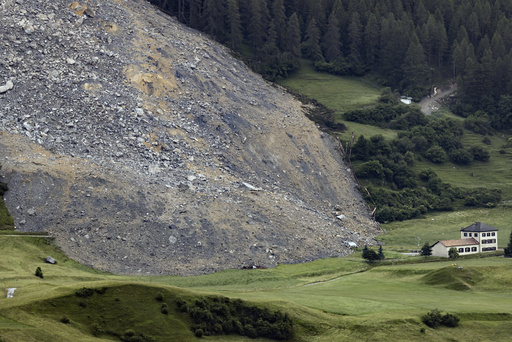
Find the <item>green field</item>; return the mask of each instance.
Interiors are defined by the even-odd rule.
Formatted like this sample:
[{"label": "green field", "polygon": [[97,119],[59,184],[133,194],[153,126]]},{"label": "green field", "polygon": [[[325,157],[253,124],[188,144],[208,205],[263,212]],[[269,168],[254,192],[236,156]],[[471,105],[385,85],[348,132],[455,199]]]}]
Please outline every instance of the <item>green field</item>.
[{"label": "green field", "polygon": [[[206,294],[215,294],[242,299],[273,310],[278,309],[288,314],[295,321],[296,341],[333,341],[392,340],[396,341],[503,340],[512,334],[511,260],[500,257],[458,258],[456,267],[451,260],[402,255],[394,251],[415,249],[418,235],[424,241],[442,238],[457,238],[460,221],[469,224],[476,217],[500,229],[500,246],[506,245],[512,227],[506,222],[511,212],[504,207],[485,211],[481,210],[433,215],[423,219],[384,225],[385,233],[379,239],[385,243],[385,263],[370,265],[363,261],[358,251],[350,257],[325,259],[297,265],[281,265],[274,269],[258,270],[230,270],[202,276],[190,277],[164,276],[160,277],[120,276],[92,270],[67,258],[46,238],[15,236],[0,236],[0,247],[4,254],[0,262],[0,276],[4,288],[17,287],[14,298],[0,298],[0,341],[83,341],[120,340],[127,331],[149,336],[155,341],[198,341],[190,329],[190,320],[172,304],[178,296],[193,299]],[[457,315],[461,320],[459,328],[430,329],[421,322],[421,316],[434,308]],[[253,339],[232,335],[202,338],[214,341],[248,341]],[[85,299],[75,296],[75,292],[84,287],[104,290]],[[160,292],[170,309],[169,315],[162,315],[155,297]],[[42,262],[48,254],[57,259],[57,266]],[[35,277],[34,270],[40,266],[45,278]],[[68,324],[61,322],[65,318],[70,319]]]},{"label": "green field", "polygon": [[329,74],[316,72],[309,61],[303,61],[302,66],[299,70],[279,82],[283,86],[295,92],[303,94],[316,100],[327,107],[335,110],[338,115],[346,111],[355,109],[374,104],[381,92],[378,86],[374,86],[369,83],[361,79],[352,77],[342,77]]}]

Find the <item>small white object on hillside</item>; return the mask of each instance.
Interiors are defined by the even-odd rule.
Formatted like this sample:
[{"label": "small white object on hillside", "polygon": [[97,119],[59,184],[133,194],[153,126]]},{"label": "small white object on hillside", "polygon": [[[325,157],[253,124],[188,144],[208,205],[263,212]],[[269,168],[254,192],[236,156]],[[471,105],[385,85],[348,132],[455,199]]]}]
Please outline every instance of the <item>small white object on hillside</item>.
[{"label": "small white object on hillside", "polygon": [[13,298],[14,294],[14,291],[17,289],[15,288],[6,288],[7,293],[6,297],[9,298]]}]

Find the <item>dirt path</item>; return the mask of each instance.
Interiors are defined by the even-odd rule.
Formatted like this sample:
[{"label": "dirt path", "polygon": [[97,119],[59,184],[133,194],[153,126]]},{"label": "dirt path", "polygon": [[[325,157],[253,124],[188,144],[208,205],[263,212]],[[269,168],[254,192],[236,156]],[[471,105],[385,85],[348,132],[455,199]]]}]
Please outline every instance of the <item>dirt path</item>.
[{"label": "dirt path", "polygon": [[450,87],[437,92],[436,95],[432,96],[426,97],[419,102],[420,107],[422,112],[426,115],[428,115],[435,111],[439,110],[442,105],[440,101],[447,96],[448,96],[457,90],[457,84]]}]

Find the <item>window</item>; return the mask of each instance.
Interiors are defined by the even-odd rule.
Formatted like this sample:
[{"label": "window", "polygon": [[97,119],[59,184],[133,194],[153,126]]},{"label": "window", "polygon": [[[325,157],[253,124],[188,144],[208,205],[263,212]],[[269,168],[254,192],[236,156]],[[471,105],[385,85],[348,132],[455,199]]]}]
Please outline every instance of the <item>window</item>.
[{"label": "window", "polygon": [[472,233],[469,233],[469,237],[472,237]]},{"label": "window", "polygon": [[495,236],[495,233],[493,231],[492,236]]},{"label": "window", "polygon": [[464,233],[464,236],[467,237],[469,235],[466,233]]},{"label": "window", "polygon": [[463,253],[464,252],[464,248],[459,248],[458,251],[459,253]]},{"label": "window", "polygon": [[492,243],[496,243],[496,239],[492,239]]},{"label": "window", "polygon": [[471,247],[471,251],[474,252],[478,251],[477,250],[477,247]]},{"label": "window", "polygon": [[474,236],[477,237],[478,235],[478,233],[475,233]]},{"label": "window", "polygon": [[465,250],[465,252],[470,252],[470,247],[466,247]]},{"label": "window", "polygon": [[491,236],[491,233],[487,233],[487,236]]},{"label": "window", "polygon": [[482,244],[486,244],[487,242],[487,240],[482,240],[481,242]]}]

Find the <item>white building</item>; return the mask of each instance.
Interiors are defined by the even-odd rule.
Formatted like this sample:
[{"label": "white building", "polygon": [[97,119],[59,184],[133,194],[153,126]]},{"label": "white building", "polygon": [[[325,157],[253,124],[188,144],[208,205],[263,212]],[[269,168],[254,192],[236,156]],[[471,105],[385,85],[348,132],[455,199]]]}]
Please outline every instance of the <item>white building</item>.
[{"label": "white building", "polygon": [[453,240],[442,240],[437,242],[431,246],[432,250],[432,255],[439,256],[448,257],[448,255],[450,248],[456,248],[460,256],[461,255],[465,255],[483,252],[494,251],[498,249],[497,234],[498,230],[490,226],[480,222],[476,222],[473,224],[460,230],[461,234],[461,239]]}]

